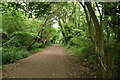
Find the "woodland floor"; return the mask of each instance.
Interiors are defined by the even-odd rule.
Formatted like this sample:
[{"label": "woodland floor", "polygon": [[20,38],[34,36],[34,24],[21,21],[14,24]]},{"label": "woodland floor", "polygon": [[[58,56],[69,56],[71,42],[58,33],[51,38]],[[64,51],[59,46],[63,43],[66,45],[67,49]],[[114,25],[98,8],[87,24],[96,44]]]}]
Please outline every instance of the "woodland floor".
[{"label": "woodland floor", "polygon": [[5,69],[3,71],[3,78],[90,78],[92,77],[92,73],[91,72],[87,67],[83,67],[81,64],[80,60],[77,58],[69,54],[68,53],[67,49],[57,44],[53,44],[55,45],[51,46],[46,49],[44,49],[44,50],[32,55],[33,56],[30,56],[26,58],[20,60],[14,63],[9,64],[5,65]]}]

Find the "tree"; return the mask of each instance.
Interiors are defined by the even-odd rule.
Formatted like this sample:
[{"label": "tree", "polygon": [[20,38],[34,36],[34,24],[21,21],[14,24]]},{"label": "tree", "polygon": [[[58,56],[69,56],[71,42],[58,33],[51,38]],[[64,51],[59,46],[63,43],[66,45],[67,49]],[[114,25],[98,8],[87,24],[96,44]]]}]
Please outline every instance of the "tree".
[{"label": "tree", "polygon": [[[115,52],[117,45],[118,41],[119,42],[117,38],[116,43],[115,41],[114,45],[108,60],[108,63],[106,63],[106,62],[105,58],[106,59],[104,51],[104,46],[103,48],[104,44],[103,30],[102,21],[102,14],[101,16],[100,12],[97,2],[96,5],[100,15],[100,22],[99,22],[95,13],[91,5],[92,3],[87,2],[86,1],[84,6],[81,1],[80,3],[84,9],[86,16],[86,18],[88,25],[89,32],[92,32],[88,34],[90,35],[92,41],[94,42],[95,46],[95,50],[98,55],[99,63],[100,61],[99,70],[101,77],[104,77],[102,78],[107,77],[107,78],[111,77],[112,73],[111,70],[112,72],[112,65],[114,60],[113,59],[115,56]],[[88,19],[92,19],[92,21],[93,21],[96,34],[94,35],[92,34],[94,34],[92,30],[91,23],[90,25],[90,20]],[[89,18],[88,16],[88,12],[87,14],[86,6],[89,12],[90,16]],[[117,18],[116,20],[114,15],[114,19],[112,16],[112,20],[117,21]],[[119,28],[118,30],[114,30],[117,31],[119,32]],[[115,23],[114,25],[116,25]],[[115,7],[116,9],[116,6]],[[114,14],[114,11],[113,12]]]}]

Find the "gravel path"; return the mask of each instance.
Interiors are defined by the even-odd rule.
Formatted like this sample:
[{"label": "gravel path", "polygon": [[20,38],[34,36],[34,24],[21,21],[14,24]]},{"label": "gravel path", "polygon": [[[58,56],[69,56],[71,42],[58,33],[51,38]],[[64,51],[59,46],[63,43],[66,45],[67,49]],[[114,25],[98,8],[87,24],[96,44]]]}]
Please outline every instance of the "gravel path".
[{"label": "gravel path", "polygon": [[42,51],[32,55],[33,56],[30,56],[24,59],[22,59],[14,63],[5,65],[5,70],[3,70],[3,78],[87,78],[85,77],[89,78],[92,77],[90,70],[86,67],[81,66],[80,62],[76,57],[69,55],[66,48],[62,47],[57,44],[54,44],[54,45]]}]

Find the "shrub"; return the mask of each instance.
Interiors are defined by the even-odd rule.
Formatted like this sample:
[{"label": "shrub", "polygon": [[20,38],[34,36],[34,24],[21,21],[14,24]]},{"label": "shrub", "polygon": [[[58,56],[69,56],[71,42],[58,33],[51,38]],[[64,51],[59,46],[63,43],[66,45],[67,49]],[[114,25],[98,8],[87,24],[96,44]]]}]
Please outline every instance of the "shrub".
[{"label": "shrub", "polygon": [[32,41],[33,41],[36,36],[35,34],[24,32],[17,32],[13,33],[10,37],[12,38],[3,45],[6,45],[11,44],[12,45],[13,44],[19,46],[26,46],[30,45]]},{"label": "shrub", "polygon": [[24,58],[30,55],[28,51],[24,48],[22,48],[14,46],[3,46],[2,55],[2,61],[3,59],[2,64],[4,64],[14,62],[17,60]]}]

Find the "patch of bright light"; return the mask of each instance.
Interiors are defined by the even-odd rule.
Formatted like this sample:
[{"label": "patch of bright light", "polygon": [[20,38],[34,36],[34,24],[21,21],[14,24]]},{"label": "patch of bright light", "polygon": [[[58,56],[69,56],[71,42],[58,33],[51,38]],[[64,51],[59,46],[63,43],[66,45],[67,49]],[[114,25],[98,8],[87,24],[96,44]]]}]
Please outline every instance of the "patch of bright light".
[{"label": "patch of bright light", "polygon": [[59,26],[57,22],[51,26],[54,28],[58,28]]}]

